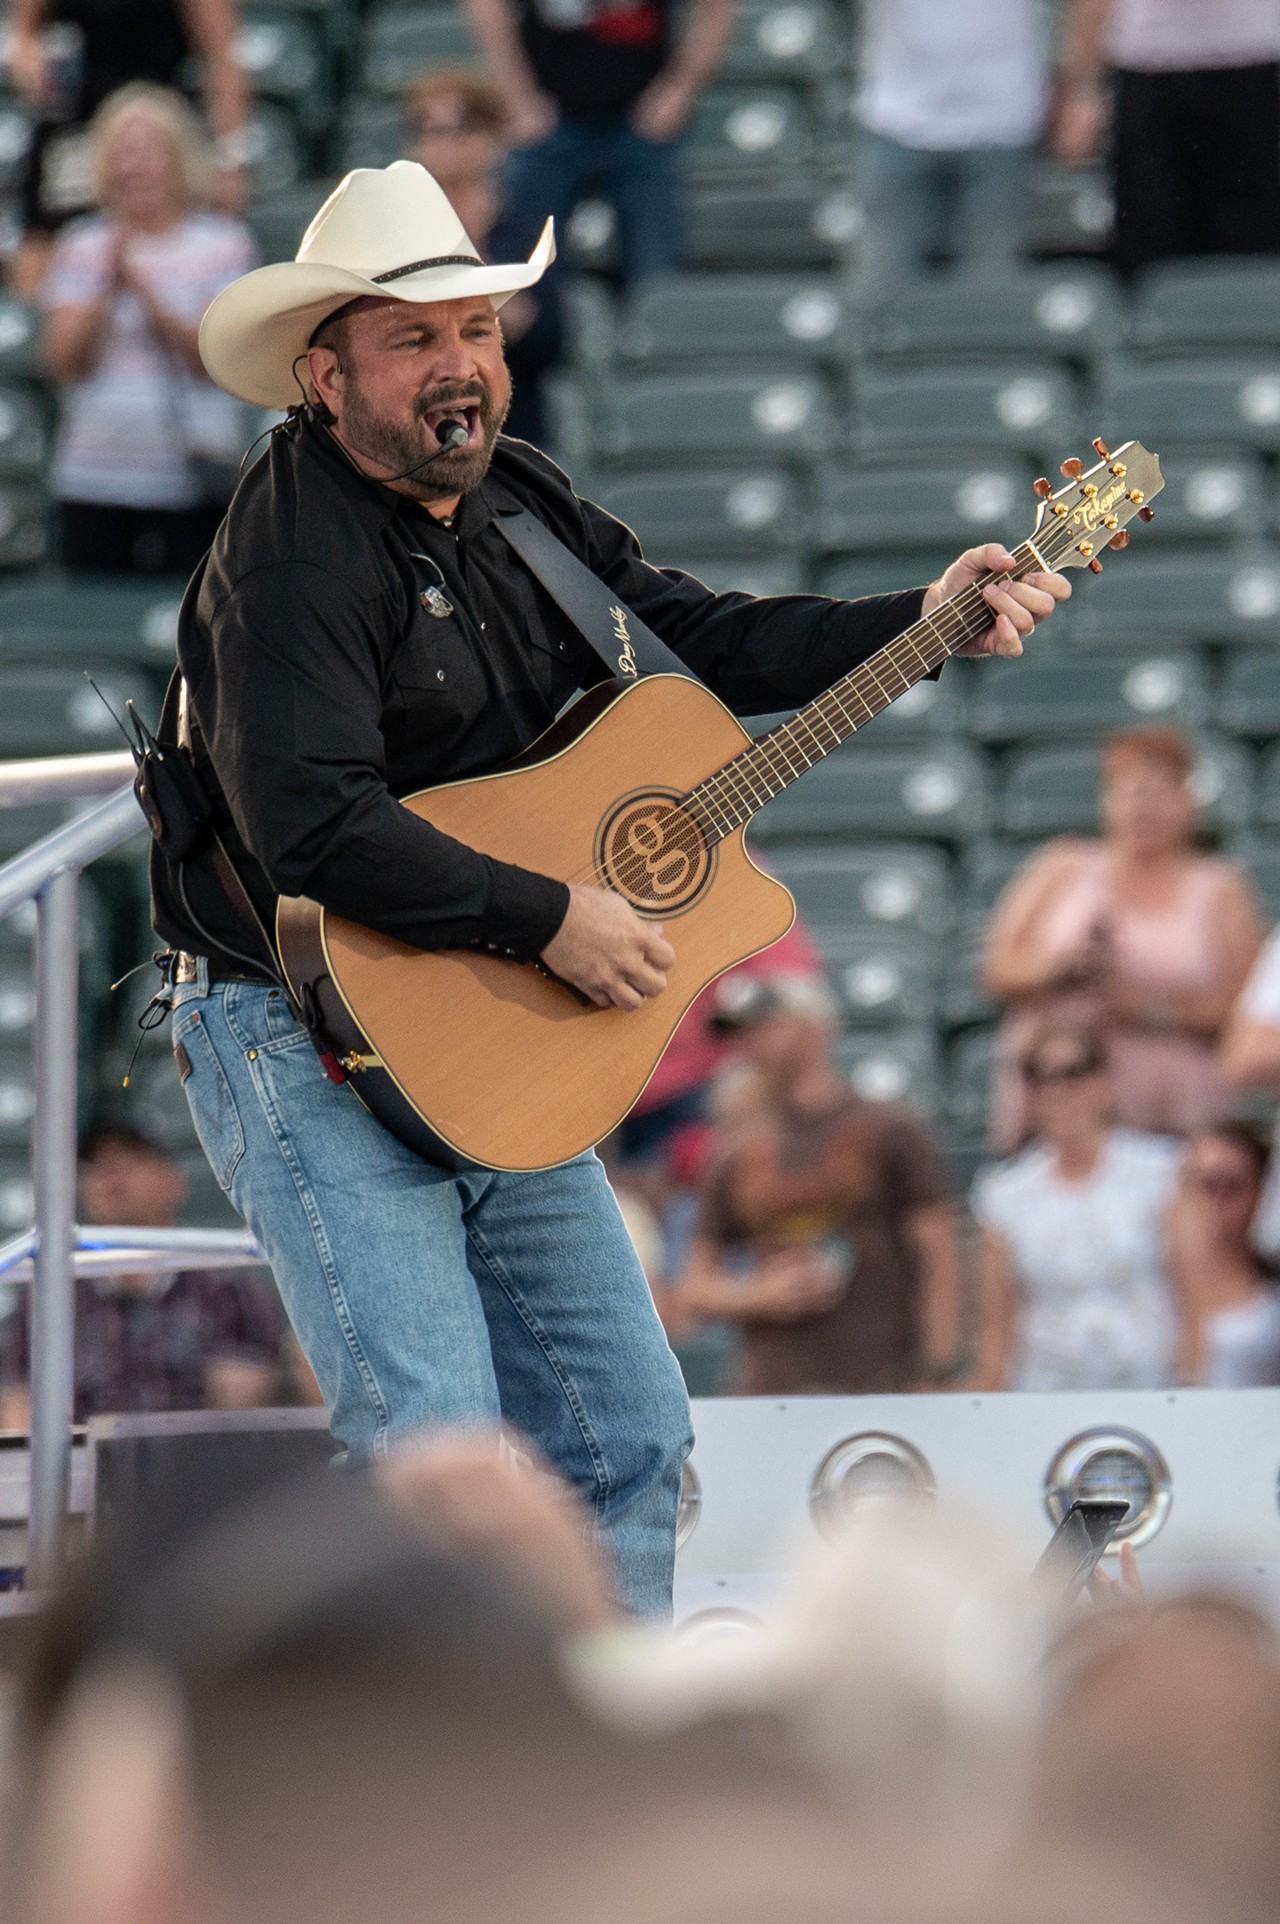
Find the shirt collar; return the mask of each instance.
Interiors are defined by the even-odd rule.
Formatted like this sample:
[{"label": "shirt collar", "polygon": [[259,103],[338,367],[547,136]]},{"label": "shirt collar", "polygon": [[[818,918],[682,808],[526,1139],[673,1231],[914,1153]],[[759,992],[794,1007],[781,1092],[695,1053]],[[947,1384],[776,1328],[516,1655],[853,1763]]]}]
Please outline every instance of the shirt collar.
[{"label": "shirt collar", "polygon": [[[362,506],[372,528],[381,533],[401,510],[411,511],[416,531],[424,520],[439,528],[443,525],[429,513],[425,506],[361,472],[329,431],[304,414],[302,418],[302,436],[309,451],[349,497]],[[472,538],[491,522],[496,508],[490,494],[490,479],[487,474],[478,486],[463,497],[448,531],[462,538]]]}]

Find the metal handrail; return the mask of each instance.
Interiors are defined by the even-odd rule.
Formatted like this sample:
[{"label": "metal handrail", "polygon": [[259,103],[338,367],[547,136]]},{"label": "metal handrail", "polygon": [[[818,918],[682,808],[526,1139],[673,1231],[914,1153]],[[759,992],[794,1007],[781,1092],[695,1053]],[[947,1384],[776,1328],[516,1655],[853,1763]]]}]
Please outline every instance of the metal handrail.
[{"label": "metal handrail", "polygon": [[246,1231],[147,1231],[125,1228],[79,1228],[75,1222],[79,953],[79,878],[86,865],[128,841],[146,825],[131,786],[132,758],[125,752],[0,764],[0,808],[105,795],[105,799],[41,838],[0,867],[0,919],[33,898],[37,907],[35,993],[35,1118],[31,1140],[36,1224],[0,1247],[0,1274],[8,1281],[30,1281],[31,1476],[26,1583],[31,1590],[48,1590],[61,1574],[70,1484],[74,1374],[75,1276],[174,1268],[176,1257],[225,1265],[263,1261],[261,1250]]}]

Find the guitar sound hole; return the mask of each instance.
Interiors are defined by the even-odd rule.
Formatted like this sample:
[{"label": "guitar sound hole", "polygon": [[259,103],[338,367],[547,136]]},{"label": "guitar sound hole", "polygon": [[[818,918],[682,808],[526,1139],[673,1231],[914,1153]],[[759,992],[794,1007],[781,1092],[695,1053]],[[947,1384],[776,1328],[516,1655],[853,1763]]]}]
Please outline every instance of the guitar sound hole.
[{"label": "guitar sound hole", "polygon": [[668,916],[688,910],[704,891],[715,869],[715,851],[708,846],[695,821],[678,806],[679,796],[650,791],[625,797],[602,823],[596,839],[596,863],[603,877],[642,914]]}]

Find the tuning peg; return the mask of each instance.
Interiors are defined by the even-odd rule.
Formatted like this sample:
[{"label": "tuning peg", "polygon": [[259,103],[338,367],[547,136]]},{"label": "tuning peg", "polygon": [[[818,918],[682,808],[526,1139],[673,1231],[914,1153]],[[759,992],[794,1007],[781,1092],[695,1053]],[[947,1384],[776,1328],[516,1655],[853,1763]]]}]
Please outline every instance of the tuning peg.
[{"label": "tuning peg", "polygon": [[1060,470],[1063,476],[1070,480],[1078,480],[1083,471],[1083,462],[1076,458],[1070,458],[1062,462]]},{"label": "tuning peg", "polygon": [[1103,572],[1102,563],[1095,557],[1089,560],[1088,565],[1090,571],[1095,574],[1100,574]]},{"label": "tuning peg", "polygon": [[1139,518],[1145,522],[1149,522],[1153,521],[1155,517],[1155,513],[1154,509],[1145,506],[1139,509]]},{"label": "tuning peg", "polygon": [[1122,550],[1129,544],[1130,536],[1127,530],[1120,530],[1107,545],[1113,550]]},{"label": "tuning peg", "polygon": [[1035,494],[1042,500],[1051,499],[1053,492],[1052,484],[1046,477],[1040,477],[1033,484]]},{"label": "tuning peg", "polygon": [[1092,445],[1095,451],[1103,461],[1110,461],[1110,452],[1101,438],[1094,438]]}]

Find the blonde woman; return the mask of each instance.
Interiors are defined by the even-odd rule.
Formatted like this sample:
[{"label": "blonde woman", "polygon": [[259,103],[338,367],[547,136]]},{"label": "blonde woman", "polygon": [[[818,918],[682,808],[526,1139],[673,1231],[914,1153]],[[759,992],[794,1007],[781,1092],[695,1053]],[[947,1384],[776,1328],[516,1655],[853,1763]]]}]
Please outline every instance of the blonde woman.
[{"label": "blonde woman", "polygon": [[92,151],[100,212],[70,225],[55,244],[41,298],[45,312],[44,359],[61,392],[61,418],[51,482],[60,506],[62,559],[68,569],[93,572],[189,573],[209,545],[225,507],[216,478],[228,473],[245,440],[242,410],[204,376],[196,338],[202,313],[215,294],[254,264],[252,241],[241,223],[208,207],[211,170],[199,122],[180,95],[141,81],[123,88],[104,103],[92,126]]}]

